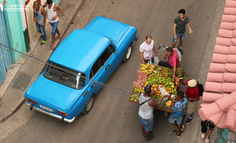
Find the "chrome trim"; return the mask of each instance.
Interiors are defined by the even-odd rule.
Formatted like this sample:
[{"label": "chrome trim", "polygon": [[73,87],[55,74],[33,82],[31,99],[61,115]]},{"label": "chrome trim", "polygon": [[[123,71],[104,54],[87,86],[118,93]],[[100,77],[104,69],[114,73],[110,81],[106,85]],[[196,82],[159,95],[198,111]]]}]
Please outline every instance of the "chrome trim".
[{"label": "chrome trim", "polygon": [[31,106],[29,107],[34,107],[32,108],[38,111],[48,115],[55,118],[62,120],[66,122],[71,123],[74,121],[75,117],[74,117],[71,119],[66,119],[66,118],[52,113],[48,112],[45,111],[36,107],[32,106],[30,105],[32,104],[30,104],[25,101],[26,105]]}]

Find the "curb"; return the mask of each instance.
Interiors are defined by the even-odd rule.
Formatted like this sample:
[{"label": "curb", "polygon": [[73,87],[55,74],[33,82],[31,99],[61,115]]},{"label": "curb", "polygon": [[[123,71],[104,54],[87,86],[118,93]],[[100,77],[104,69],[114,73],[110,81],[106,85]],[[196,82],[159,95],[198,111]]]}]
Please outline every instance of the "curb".
[{"label": "curb", "polygon": [[[71,24],[75,23],[73,22],[76,16],[76,15],[78,12],[82,7],[85,1],[86,0],[82,0],[80,4],[76,10],[70,21],[63,32],[62,37],[59,41],[55,41],[56,44],[57,42],[56,47],[58,47],[61,42],[62,38],[63,38],[65,33],[68,31],[70,24]],[[0,123],[3,123],[4,122],[16,113],[21,107],[24,103],[25,101],[23,97],[22,100],[18,106],[8,115],[7,116],[0,120]],[[37,44],[36,44],[34,48],[33,47],[31,51],[30,49],[30,52],[24,54],[27,55],[27,57],[26,58],[22,57],[20,57],[21,59],[21,63],[20,61],[21,66],[25,63],[28,58],[28,55],[29,55],[34,51]],[[18,72],[20,71],[21,67],[19,69],[14,76],[15,77],[11,80],[13,81]],[[38,43],[40,39],[40,37],[37,41],[36,39],[36,43]],[[52,54],[56,48],[50,53]],[[48,59],[50,57],[49,55]],[[6,91],[8,89],[7,87]]]}]

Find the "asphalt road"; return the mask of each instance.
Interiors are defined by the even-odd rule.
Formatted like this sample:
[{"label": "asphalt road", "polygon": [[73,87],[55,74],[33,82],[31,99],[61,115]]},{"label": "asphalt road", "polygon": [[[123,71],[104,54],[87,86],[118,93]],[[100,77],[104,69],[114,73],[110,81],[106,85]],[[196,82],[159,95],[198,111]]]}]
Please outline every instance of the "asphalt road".
[{"label": "asphalt road", "polygon": [[[179,9],[184,8],[188,11],[186,15],[190,18],[190,24],[195,34],[191,35],[187,34],[183,46],[184,55],[181,65],[187,73],[187,78],[198,78],[200,66],[202,62],[203,56],[206,49],[214,19],[217,7],[217,0],[134,0],[87,0],[82,6],[74,20],[74,24],[71,24],[63,38],[76,28],[84,28],[94,17],[99,15],[114,19],[137,27],[139,40],[133,44],[132,55],[130,60],[126,64],[121,64],[112,76],[107,83],[111,85],[128,91],[132,90],[133,80],[135,82],[137,70],[140,66],[139,45],[143,42],[146,35],[151,34],[157,48],[159,44],[171,45],[173,33],[173,21],[176,16]],[[57,123],[56,119],[35,111],[30,111],[25,105],[21,107],[20,112],[11,118],[16,118],[25,114],[30,114],[27,118],[28,122],[14,131],[13,133],[0,142],[7,143],[19,142],[20,143],[47,143],[55,142],[62,143],[69,142],[76,143],[80,142],[87,143],[128,143],[141,143],[144,139],[140,136],[142,135],[137,114],[139,106],[128,102],[128,94],[122,95],[113,90],[105,88],[101,90],[96,97],[94,106],[90,112],[86,115],[79,115],[74,122],[70,124],[64,123]],[[161,143],[196,142],[197,137],[193,137],[198,135],[195,128],[199,126],[199,122],[193,121],[191,128],[178,140],[172,132],[175,127],[167,122],[168,117],[164,116],[164,112],[159,111],[155,111],[155,123],[153,133],[155,137],[152,142]],[[163,60],[164,52],[159,50],[159,59]],[[194,135],[190,133],[194,131]]]}]

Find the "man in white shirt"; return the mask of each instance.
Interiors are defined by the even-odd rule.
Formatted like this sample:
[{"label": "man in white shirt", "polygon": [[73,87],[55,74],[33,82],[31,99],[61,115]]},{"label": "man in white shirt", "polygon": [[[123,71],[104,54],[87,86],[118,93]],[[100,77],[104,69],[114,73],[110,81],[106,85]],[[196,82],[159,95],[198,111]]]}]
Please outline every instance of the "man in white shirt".
[{"label": "man in white shirt", "polygon": [[153,135],[150,135],[151,131],[152,131],[154,122],[153,113],[154,107],[158,104],[155,104],[154,100],[151,100],[151,95],[154,95],[156,91],[156,90],[151,91],[151,86],[149,83],[145,88],[145,93],[141,93],[140,97],[139,98],[139,103],[140,105],[138,114],[140,121],[141,128],[143,132],[143,137],[145,137],[145,141],[149,141],[153,139]]},{"label": "man in white shirt", "polygon": [[140,50],[139,48],[141,60],[142,64],[144,64],[151,60],[152,60],[153,63],[154,61],[153,51],[155,52],[155,56],[157,56],[157,51],[155,47],[154,42],[152,39],[151,35],[147,35],[146,38],[146,39],[140,46]]}]

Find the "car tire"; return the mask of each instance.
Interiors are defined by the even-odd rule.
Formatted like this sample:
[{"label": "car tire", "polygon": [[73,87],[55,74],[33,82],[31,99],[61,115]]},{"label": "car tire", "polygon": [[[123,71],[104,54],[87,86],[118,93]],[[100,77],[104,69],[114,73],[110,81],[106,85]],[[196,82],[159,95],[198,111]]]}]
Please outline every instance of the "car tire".
[{"label": "car tire", "polygon": [[83,114],[87,114],[92,108],[94,101],[94,96],[95,98],[94,93],[89,99],[86,104],[82,112]]},{"label": "car tire", "polygon": [[122,61],[125,63],[128,61],[131,56],[132,52],[132,46],[130,44],[124,56]]}]

